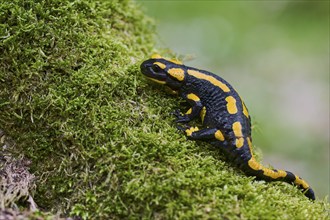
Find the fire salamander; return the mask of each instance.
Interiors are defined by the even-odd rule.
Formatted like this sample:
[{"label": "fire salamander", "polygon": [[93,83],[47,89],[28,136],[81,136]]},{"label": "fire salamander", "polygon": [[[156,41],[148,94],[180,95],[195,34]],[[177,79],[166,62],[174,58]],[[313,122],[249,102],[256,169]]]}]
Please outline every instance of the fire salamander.
[{"label": "fire salamander", "polygon": [[[143,62],[140,67],[142,72],[146,77],[159,84],[165,85],[186,100],[192,107],[183,115],[178,109],[174,113],[177,119],[176,122],[184,125],[177,127],[186,134],[188,139],[206,141],[220,148],[231,161],[247,175],[254,176],[259,180],[272,181],[283,181],[298,186],[305,194],[310,199],[315,200],[315,196],[313,191],[310,187],[307,182],[291,172],[287,171],[267,168],[257,162],[252,153],[251,123],[251,119],[246,106],[238,94],[230,84],[220,77],[207,71],[201,70],[183,65],[182,63],[176,60],[167,60],[158,55],[153,55],[151,58]],[[201,118],[204,128],[193,127],[186,124],[197,117]]]}]

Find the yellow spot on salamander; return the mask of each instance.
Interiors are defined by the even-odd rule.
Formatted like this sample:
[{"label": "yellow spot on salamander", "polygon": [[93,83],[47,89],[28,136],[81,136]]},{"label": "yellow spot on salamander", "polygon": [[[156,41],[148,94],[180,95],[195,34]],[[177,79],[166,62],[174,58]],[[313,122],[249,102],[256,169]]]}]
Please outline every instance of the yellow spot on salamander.
[{"label": "yellow spot on salamander", "polygon": [[187,136],[191,136],[192,133],[199,130],[198,127],[192,127],[186,130],[185,131]]},{"label": "yellow spot on salamander", "polygon": [[231,114],[236,114],[238,110],[237,111],[236,100],[233,96],[229,96],[225,99],[227,102],[227,111]]},{"label": "yellow spot on salamander", "polygon": [[232,128],[234,132],[236,138],[239,138],[243,136],[242,131],[242,127],[241,123],[237,121],[238,122],[234,122],[232,126]]},{"label": "yellow spot on salamander", "polygon": [[248,145],[249,148],[251,153],[252,153],[252,145],[251,138],[249,137],[247,137],[247,141]]},{"label": "yellow spot on salamander", "polygon": [[243,114],[248,118],[249,118],[249,114],[246,106],[241,97],[240,98],[243,108]]},{"label": "yellow spot on salamander", "polygon": [[196,78],[205,80],[209,82],[223,90],[225,92],[229,92],[230,90],[227,85],[223,83],[214,77],[209,75],[207,75],[198,71],[194,70],[189,70],[187,71],[189,75],[196,77]]},{"label": "yellow spot on salamander", "polygon": [[242,138],[236,138],[236,142],[235,143],[237,148],[241,148],[244,144],[244,138],[240,137]]},{"label": "yellow spot on salamander", "polygon": [[180,68],[172,68],[168,70],[168,74],[177,79],[180,81],[183,81],[184,79],[184,70]]},{"label": "yellow spot on salamander", "polygon": [[271,177],[271,178],[275,179],[287,176],[287,173],[286,172],[282,170],[278,170],[276,171],[272,169],[264,168],[262,168],[263,171],[265,176]]},{"label": "yellow spot on salamander", "polygon": [[250,167],[254,170],[261,170],[262,169],[262,165],[255,160],[253,156],[248,162],[249,167]]},{"label": "yellow spot on salamander", "polygon": [[196,95],[192,93],[191,93],[187,95],[187,98],[190,100],[192,100],[196,102],[200,101],[200,98]]},{"label": "yellow spot on salamander", "polygon": [[158,80],[150,77],[146,77],[149,79],[159,84],[166,84],[166,82],[164,81]]},{"label": "yellow spot on salamander", "polygon": [[152,63],[158,66],[162,69],[165,69],[166,67],[166,65],[160,62],[156,62]]},{"label": "yellow spot on salamander", "polygon": [[237,148],[239,148],[243,146],[244,144],[244,140],[242,132],[242,126],[240,122],[234,122],[232,126],[232,128],[236,138],[236,143],[235,143]]},{"label": "yellow spot on salamander", "polygon": [[275,171],[275,170],[263,167],[261,164],[256,161],[254,157],[252,157],[248,162],[249,167],[255,170],[262,170],[264,175],[273,178],[271,179],[275,179],[287,176],[287,173],[285,171],[281,170],[279,170]]},{"label": "yellow spot on salamander", "polygon": [[169,61],[176,64],[180,65],[184,64],[182,62],[176,59],[170,59]]},{"label": "yellow spot on salamander", "polygon": [[154,54],[150,57],[153,59],[161,59],[163,57],[158,54]]},{"label": "yellow spot on salamander", "polygon": [[192,113],[192,108],[188,109],[189,110],[185,113],[188,115]]},{"label": "yellow spot on salamander", "polygon": [[221,131],[219,130],[218,129],[215,133],[215,137],[217,140],[224,141],[225,139]]},{"label": "yellow spot on salamander", "polygon": [[201,120],[203,124],[204,120],[206,113],[206,107],[204,106],[201,111],[200,114]]},{"label": "yellow spot on salamander", "polygon": [[[166,59],[161,56],[162,55],[156,54],[154,54],[150,57],[153,59]],[[182,62],[176,59],[169,59],[171,60],[167,60],[169,61],[176,64],[180,65],[184,64]]]},{"label": "yellow spot on salamander", "polygon": [[248,118],[249,118],[249,114],[248,111],[244,102],[242,102],[243,106],[243,114]]},{"label": "yellow spot on salamander", "polygon": [[249,117],[249,112],[248,112],[246,107],[243,101],[243,113],[248,119]]},{"label": "yellow spot on salamander", "polygon": [[299,177],[295,175],[295,179],[294,184],[301,186],[305,189],[308,189],[309,187],[308,183]]}]

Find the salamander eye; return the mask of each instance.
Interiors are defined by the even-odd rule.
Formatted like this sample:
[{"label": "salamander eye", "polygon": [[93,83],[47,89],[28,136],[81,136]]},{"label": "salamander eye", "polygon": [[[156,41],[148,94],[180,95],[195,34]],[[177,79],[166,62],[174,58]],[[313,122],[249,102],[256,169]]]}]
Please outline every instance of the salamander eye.
[{"label": "salamander eye", "polygon": [[154,72],[161,72],[162,70],[157,64],[153,64],[152,67],[151,67]]}]

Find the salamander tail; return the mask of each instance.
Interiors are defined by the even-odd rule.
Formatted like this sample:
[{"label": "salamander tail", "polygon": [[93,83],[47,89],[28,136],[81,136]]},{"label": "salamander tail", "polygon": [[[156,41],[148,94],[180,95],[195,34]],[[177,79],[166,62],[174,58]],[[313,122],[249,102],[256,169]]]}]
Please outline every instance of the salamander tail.
[{"label": "salamander tail", "polygon": [[258,180],[259,179],[267,181],[281,181],[296,185],[305,195],[307,197],[312,200],[315,200],[315,196],[314,192],[307,182],[298,176],[293,174],[292,172],[282,170],[272,169],[267,168],[263,166],[259,163],[253,157],[248,161],[248,165],[247,169],[244,169],[248,175],[256,176]]},{"label": "salamander tail", "polygon": [[307,182],[300,177],[288,171],[284,171],[286,172],[286,176],[283,181],[284,181],[291,184],[292,182],[295,185],[304,192],[305,196],[309,198],[310,199],[315,200],[315,196],[314,192]]}]

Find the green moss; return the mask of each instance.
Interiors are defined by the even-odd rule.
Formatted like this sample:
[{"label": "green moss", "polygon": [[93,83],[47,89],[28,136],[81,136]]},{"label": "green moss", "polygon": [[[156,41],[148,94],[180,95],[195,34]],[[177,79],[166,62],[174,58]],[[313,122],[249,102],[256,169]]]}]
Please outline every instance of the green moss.
[{"label": "green moss", "polygon": [[45,210],[86,218],[146,218],[185,219],[201,217],[238,219],[265,218],[327,219],[329,205],[325,200],[309,201],[295,188],[287,184],[257,182],[246,176],[226,162],[217,149],[202,143],[189,141],[177,131],[170,113],[180,105],[178,99],[170,96],[147,83],[140,74],[139,63],[152,53],[154,26],[141,12],[133,1],[96,1],[88,0],[66,1],[62,0],[36,1],[5,0],[0,7],[0,118],[1,128],[17,141],[16,150],[32,160],[32,172],[38,177],[37,190],[34,194],[35,202]]}]

